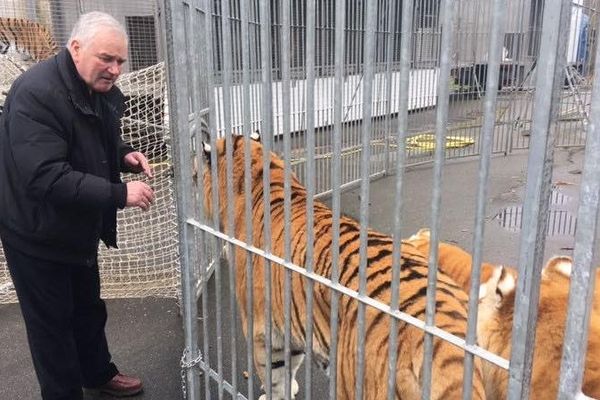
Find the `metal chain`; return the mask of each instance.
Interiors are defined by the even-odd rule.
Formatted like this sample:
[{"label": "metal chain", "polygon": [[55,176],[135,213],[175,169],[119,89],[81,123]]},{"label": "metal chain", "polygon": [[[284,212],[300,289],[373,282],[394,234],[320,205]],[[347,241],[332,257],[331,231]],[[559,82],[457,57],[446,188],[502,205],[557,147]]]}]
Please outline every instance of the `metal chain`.
[{"label": "metal chain", "polygon": [[[199,350],[197,357],[192,360],[188,363],[186,360],[190,354],[190,350],[186,347],[183,352],[180,363],[181,371],[181,379],[183,399],[187,400],[187,385],[186,378],[187,370],[194,368],[202,361],[202,355]],[[202,374],[202,371],[199,371],[199,374]]]}]

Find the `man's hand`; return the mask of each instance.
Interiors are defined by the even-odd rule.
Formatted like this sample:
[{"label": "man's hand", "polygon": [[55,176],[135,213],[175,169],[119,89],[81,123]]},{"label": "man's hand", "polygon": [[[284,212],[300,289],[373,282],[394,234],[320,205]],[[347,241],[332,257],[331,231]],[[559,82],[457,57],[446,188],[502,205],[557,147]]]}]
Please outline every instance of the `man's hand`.
[{"label": "man's hand", "polygon": [[147,211],[154,200],[155,196],[153,190],[150,186],[143,182],[139,181],[134,181],[126,183],[127,191],[126,206],[131,206],[138,207],[145,211]]},{"label": "man's hand", "polygon": [[144,154],[140,152],[135,151],[129,153],[125,155],[123,160],[125,164],[129,167],[135,172],[143,172],[149,178],[153,178],[153,172]]}]

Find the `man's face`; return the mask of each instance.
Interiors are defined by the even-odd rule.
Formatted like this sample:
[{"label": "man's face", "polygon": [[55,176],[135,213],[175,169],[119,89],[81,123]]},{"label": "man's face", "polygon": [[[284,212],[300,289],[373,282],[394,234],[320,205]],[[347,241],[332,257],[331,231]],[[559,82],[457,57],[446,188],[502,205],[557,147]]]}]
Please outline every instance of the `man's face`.
[{"label": "man's face", "polygon": [[120,32],[113,29],[101,30],[92,39],[85,43],[75,40],[71,44],[70,51],[76,67],[79,74],[91,90],[98,92],[106,92],[110,90],[121,73],[122,65],[126,60],[127,52],[127,46],[125,36]]}]

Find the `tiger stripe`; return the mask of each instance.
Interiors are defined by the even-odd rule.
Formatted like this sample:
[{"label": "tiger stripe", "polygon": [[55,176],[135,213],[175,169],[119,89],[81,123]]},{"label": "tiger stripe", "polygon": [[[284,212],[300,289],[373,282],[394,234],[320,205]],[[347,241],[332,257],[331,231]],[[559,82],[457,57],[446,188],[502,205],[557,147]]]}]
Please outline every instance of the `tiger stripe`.
[{"label": "tiger stripe", "polygon": [[[560,256],[551,258],[543,269],[542,273],[538,306],[538,314],[530,391],[530,400],[541,400],[557,398],[558,382],[562,352],[562,347],[570,284],[570,257]],[[515,268],[499,266],[484,262],[481,266],[481,287],[478,310],[477,337],[482,347],[506,359],[510,358],[515,295],[515,284],[517,273]],[[592,308],[582,389],[583,393],[594,398],[600,398],[600,314],[597,308]],[[460,247],[448,243],[440,242],[438,248],[439,270],[448,275],[465,288],[469,291],[472,268],[472,256]],[[483,362],[482,375],[487,399],[503,399],[507,398],[508,372],[488,362]],[[430,243],[429,230],[422,229],[407,240],[425,255],[429,253]],[[455,327],[440,325],[445,330],[452,331]]]},{"label": "tiger stripe", "polygon": [[[269,171],[270,185],[265,197],[263,181],[263,147],[253,139],[250,143],[251,177],[252,246],[264,248],[265,240],[263,222],[266,205],[271,213],[271,250],[274,255],[284,258],[284,226],[288,223],[291,242],[291,263],[305,267],[307,247],[306,189],[292,176],[290,197],[291,221],[284,221],[284,161],[272,152]],[[218,139],[211,151],[216,152],[219,207],[218,211],[221,229],[240,240],[246,241],[244,181],[245,177],[243,136],[234,136]],[[236,264],[232,266],[238,276],[236,290],[244,333],[248,339],[253,341],[256,370],[263,384],[265,378],[264,317],[264,259],[236,247]],[[364,399],[381,399],[387,397],[387,386],[380,383],[387,381],[388,369],[387,363],[391,317],[371,307],[365,307],[365,372],[363,382]],[[285,318],[291,318],[292,349],[300,353],[306,342],[306,278],[293,273],[291,281],[292,299],[290,315],[284,315],[284,285],[286,269],[275,267],[271,269],[273,348],[280,349],[284,334]],[[337,364],[337,397],[342,400],[355,398],[358,332],[356,328],[360,303],[351,297],[342,296],[339,303],[338,360],[328,360]],[[398,339],[396,369],[396,398],[408,400],[420,399],[424,331],[400,320],[396,325]],[[400,295],[399,309],[423,320],[425,314],[428,266],[426,260],[414,246],[404,241],[401,248]],[[432,372],[431,400],[462,399],[462,390],[464,350],[438,338],[434,338]],[[366,295],[385,304],[390,304],[393,249],[393,238],[369,229],[367,235]],[[440,272],[435,294],[436,308],[435,324],[460,337],[465,338],[467,294],[450,278]],[[360,225],[347,216],[341,216],[339,230],[339,283],[357,292],[359,283]],[[330,347],[331,289],[314,282],[312,353],[321,365],[327,365]],[[313,272],[331,280],[332,268],[332,212],[324,203],[314,201],[314,241]],[[280,371],[285,366],[281,351],[273,351],[272,395],[274,399],[285,399]],[[254,332],[247,332],[246,259],[250,255],[252,263]],[[204,204],[208,216],[213,215],[212,198],[212,174],[209,153],[204,176]],[[227,197],[226,147],[232,143],[232,186],[235,192],[233,198]],[[476,359],[473,399],[485,399],[480,362]],[[233,232],[229,232],[227,204],[231,204],[234,210]],[[292,376],[303,356],[298,354],[292,363]]]},{"label": "tiger stripe", "polygon": [[6,54],[12,45],[16,51],[29,55],[34,62],[42,61],[58,53],[59,48],[50,31],[43,25],[36,22],[20,18],[0,17],[0,54]]}]

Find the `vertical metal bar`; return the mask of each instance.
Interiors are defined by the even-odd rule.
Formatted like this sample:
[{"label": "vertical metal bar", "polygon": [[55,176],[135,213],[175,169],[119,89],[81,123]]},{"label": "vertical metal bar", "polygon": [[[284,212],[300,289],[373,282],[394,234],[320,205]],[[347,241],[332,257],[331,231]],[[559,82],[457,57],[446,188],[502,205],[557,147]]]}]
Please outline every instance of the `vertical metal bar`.
[{"label": "vertical metal bar", "polygon": [[[389,175],[391,167],[390,153],[391,140],[391,112],[392,102],[393,80],[393,73],[392,73],[394,61],[393,52],[393,46],[396,29],[395,7],[402,7],[391,0],[387,0],[386,5],[386,12],[388,20],[388,30],[386,52],[386,63],[385,80],[387,88],[386,91],[386,98],[385,102],[386,106],[385,117],[384,141],[385,145],[384,162],[384,172]],[[402,112],[400,108],[398,112]]]},{"label": "vertical metal bar", "polygon": [[[331,260],[332,266],[331,279],[334,284],[339,283],[339,264],[340,226],[340,209],[341,199],[340,195],[341,177],[342,127],[343,104],[345,45],[346,47],[345,34],[346,0],[337,0],[335,7],[336,11],[335,28],[335,75],[334,116],[333,149],[331,177],[332,187],[332,229]],[[338,355],[337,350],[338,334],[339,293],[332,290],[331,299],[330,332],[331,333],[329,358],[330,362],[330,370],[329,399],[336,399],[337,377],[337,363]]]},{"label": "vertical metal bar", "polygon": [[[212,224],[215,229],[219,229],[220,223],[220,217],[219,213],[220,207],[218,176],[218,167],[216,147],[216,141],[218,133],[216,127],[218,105],[215,100],[215,88],[213,65],[213,47],[215,44],[216,36],[214,31],[212,1],[210,0],[204,0],[204,7],[206,14],[205,34],[204,43],[204,52],[209,69],[209,73],[206,75],[208,91],[209,125],[211,149],[215,149],[210,155],[211,180],[212,192],[212,203],[213,207]],[[205,355],[209,353],[208,309],[207,307],[208,299],[206,287],[208,279],[207,270],[202,278],[205,287],[202,293],[202,302],[204,322],[203,324],[204,346]],[[217,313],[216,324],[217,348],[217,367],[222,377],[222,335],[221,318]],[[220,270],[219,249],[219,241],[214,239],[212,247],[216,265],[215,271]],[[220,309],[220,274],[215,274],[215,277],[217,301],[216,306]],[[205,390],[207,398],[210,398],[210,383],[209,374],[205,374]],[[218,394],[221,399],[223,390],[222,379],[218,379],[219,387]]]},{"label": "vertical metal bar", "polygon": [[[451,53],[453,48],[455,20],[455,8],[450,0],[444,0],[443,5],[442,44],[440,59],[440,74],[438,80],[437,90],[438,94],[436,116],[436,130],[435,159],[433,175],[433,188],[431,206],[432,213],[431,222],[431,243],[429,257],[426,312],[425,320],[426,326],[434,326],[435,322],[436,290],[438,249],[439,238],[438,234],[440,223],[440,214],[442,183],[442,172],[445,155],[446,134],[448,119],[449,95],[449,82],[447,78],[450,76],[451,64]],[[433,335],[426,333],[424,343],[424,358],[422,384],[422,399],[429,399],[430,395],[432,376]]]},{"label": "vertical metal bar", "polygon": [[[576,245],[574,251],[574,266],[570,280],[569,300],[564,345],[561,365],[558,398],[562,400],[573,399],[581,390],[586,354],[588,350],[588,332],[590,312],[594,290],[595,276],[596,272],[592,264],[595,251],[594,246],[598,229],[598,213],[600,205],[600,157],[600,136],[598,130],[600,123],[600,81],[595,79],[592,92],[590,122],[587,127],[585,154],[585,161],[579,198],[580,202],[577,218],[578,222],[575,240]],[[600,76],[600,63],[597,61],[594,68],[595,76]],[[600,59],[600,46],[596,43],[596,60]]]},{"label": "vertical metal bar", "polygon": [[516,290],[511,357],[511,367],[508,390],[509,399],[527,399],[529,395],[538,300],[540,275],[547,225],[555,132],[551,124],[555,118],[564,74],[566,35],[568,31],[571,0],[553,0],[545,3],[544,9],[542,41],[537,69],[536,93],[535,93],[526,189],[524,205],[522,231],[519,255],[519,273]]},{"label": "vertical metal bar", "polygon": [[[198,53],[194,54],[193,48],[211,49],[210,36],[203,36],[199,38],[191,33],[199,29],[208,29],[211,25],[211,14],[201,0],[194,0],[188,10],[183,24],[186,29],[186,36],[190,38],[194,45],[186,47],[194,68],[189,69],[189,63],[187,69],[192,75],[192,86],[194,94],[191,99],[191,104],[197,108],[196,112],[189,115],[195,115],[196,125],[200,127],[200,136],[203,128],[202,119],[204,115],[200,114],[201,105],[210,107],[211,98],[201,99],[200,86],[204,91],[212,90],[213,67],[212,56],[202,69]],[[205,253],[201,260],[198,276],[201,282],[202,312],[200,319],[204,321],[202,328],[204,361],[206,366],[204,377],[205,397],[209,398],[210,394],[209,387],[210,380],[207,371],[210,365],[208,326],[208,293],[207,289],[211,256],[217,253],[208,251],[208,243],[215,245],[216,239],[210,237],[203,232],[199,232],[200,247]],[[204,210],[203,206],[198,208],[198,215],[206,223]],[[201,185],[200,194],[204,197],[204,189]],[[196,70],[201,71],[199,75],[191,73]],[[200,161],[198,153],[195,160]],[[203,163],[198,163],[198,166],[203,166]]]},{"label": "vertical metal bar", "polygon": [[[163,5],[165,13],[166,37],[167,71],[169,84],[170,126],[173,143],[173,155],[176,178],[176,198],[177,206],[180,211],[178,221],[180,256],[183,324],[185,348],[189,350],[185,355],[185,361],[189,366],[199,353],[198,343],[197,308],[195,290],[195,283],[193,277],[193,266],[196,261],[193,250],[194,236],[193,228],[186,223],[185,215],[192,212],[191,187],[184,183],[192,181],[191,170],[186,162],[190,157],[189,143],[184,139],[188,130],[189,99],[187,73],[186,75],[187,55],[185,49],[186,40],[183,22],[183,8],[180,2],[176,0],[164,0]],[[199,376],[197,370],[189,367],[185,372],[185,380],[188,400],[199,398]]]},{"label": "vertical metal bar", "polygon": [[[271,253],[271,212],[270,207],[271,199],[270,154],[273,135],[272,110],[272,69],[270,0],[260,0],[260,29],[261,35],[260,40],[262,77],[261,94],[261,126],[263,134],[261,138],[263,146],[263,193],[264,215],[264,252]],[[271,398],[272,392],[272,314],[271,310],[272,300],[271,267],[271,262],[265,258],[264,262],[265,298],[264,304],[265,322],[265,351],[266,355],[265,387],[267,398]]]},{"label": "vertical metal bar", "polygon": [[[498,83],[502,53],[506,15],[505,9],[506,5],[506,0],[494,0],[491,27],[491,33],[489,39],[489,49],[488,70],[486,86],[487,90],[484,102],[484,118],[481,136],[481,154],[479,170],[479,178],[474,229],[473,258],[468,313],[468,326],[466,338],[466,346],[476,345],[477,337],[477,322],[479,293],[485,218],[488,188],[488,181],[495,125],[498,89],[496,90]],[[472,390],[474,359],[473,353],[465,352],[463,391],[463,399],[472,399]]]},{"label": "vertical metal bar", "polygon": [[[228,142],[232,143],[231,89],[232,79],[232,40],[230,19],[231,15],[229,0],[221,1],[222,8],[221,12],[223,47],[223,79],[222,92],[223,100],[224,136]],[[231,309],[229,318],[232,333],[237,332],[237,320],[234,294],[236,277],[235,270],[235,254],[236,250],[232,244],[227,243],[230,266],[229,281],[230,303]],[[232,146],[226,146],[227,182],[227,199],[234,199],[233,188],[233,163]],[[233,392],[237,394],[237,369],[236,334],[231,334],[230,342],[231,356],[232,386]],[[234,201],[227,201],[227,234],[235,238]],[[217,285],[217,319],[218,323],[217,334],[221,336],[221,314],[219,305],[220,291],[220,269],[218,265],[215,271],[215,278]],[[223,392],[222,339],[218,350],[221,360],[218,366],[219,378],[219,398],[222,399]]]},{"label": "vertical metal bar", "polygon": [[[402,216],[404,204],[403,200],[404,174],[406,155],[406,136],[408,129],[408,116],[409,82],[411,62],[412,26],[414,0],[404,0],[402,4],[401,40],[400,57],[400,81],[398,89],[398,125],[396,135],[397,150],[396,163],[396,185],[394,215],[394,226],[392,268],[392,279],[390,308],[393,313],[399,310],[400,296],[399,290],[401,268],[400,264],[401,258]],[[397,319],[392,317],[390,325],[389,343],[388,390],[387,398],[391,400],[396,398],[396,373],[398,341]]]},{"label": "vertical metal bar", "polygon": [[[357,71],[353,74],[353,80],[355,87],[350,94],[350,101],[351,105],[349,118],[352,131],[356,131],[358,124],[356,117],[361,106],[360,101],[355,97],[358,92],[364,76],[364,63],[362,57],[363,33],[360,16],[362,15],[361,11],[365,4],[355,0],[356,6],[352,15],[353,19],[354,39],[352,52],[355,56],[354,60]],[[355,155],[352,164],[352,171],[351,180],[359,179],[360,162]],[[358,146],[359,138],[350,133],[348,145],[351,147]]]},{"label": "vertical metal bar", "polygon": [[[364,52],[365,56],[363,61],[364,67],[363,94],[362,145],[361,170],[361,196],[360,213],[359,286],[358,294],[365,297],[367,286],[367,251],[369,215],[369,188],[370,182],[369,177],[370,155],[370,140],[372,121],[372,86],[374,75],[375,35],[377,8],[377,2],[371,1],[366,6]],[[363,391],[365,346],[365,306],[363,302],[358,305],[357,361],[355,395],[356,400],[363,400]]]},{"label": "vertical metal bar", "polygon": [[[251,62],[250,55],[251,42],[249,30],[249,12],[248,5],[249,1],[240,0],[241,11],[242,69],[243,103],[243,133],[245,142],[244,153],[244,192],[248,194],[252,193],[251,172],[250,145],[251,120],[250,77]],[[246,313],[247,317],[246,332],[247,349],[246,360],[248,372],[248,383],[247,387],[249,400],[254,398],[254,384],[253,363],[254,345],[253,341],[254,323],[254,315],[253,310],[254,298],[253,293],[254,282],[252,270],[252,262],[254,257],[250,251],[246,251],[246,263],[245,267],[246,271]],[[249,244],[254,244],[253,238],[252,219],[252,196],[246,195],[244,199],[245,219],[245,241]]]},{"label": "vertical metal bar", "polygon": [[522,100],[523,95],[515,87],[516,82],[519,82],[517,87],[522,88],[524,87],[526,77],[529,73],[525,72],[522,78],[519,73],[519,64],[524,60],[525,44],[525,35],[524,30],[525,20],[524,16],[527,12],[526,5],[530,5],[530,1],[520,0],[519,12],[517,12],[518,17],[517,28],[520,33],[519,39],[518,54],[513,51],[512,64],[513,72],[511,73],[512,93],[510,97],[504,100],[509,103],[505,106],[509,111],[508,121],[510,121],[510,125],[506,130],[506,136],[503,142],[504,149],[498,149],[503,151],[504,155],[511,153],[514,145],[513,134],[517,120],[521,120],[525,119],[524,110],[517,111],[517,108]]},{"label": "vertical metal bar", "polygon": [[[306,165],[306,187],[307,191],[306,198],[306,241],[305,269],[309,272],[313,272],[314,234],[314,210],[315,178],[315,149],[314,145],[315,135],[315,108],[314,104],[315,92],[315,42],[316,0],[307,0],[306,23],[306,145],[307,160]],[[305,367],[305,399],[310,400],[312,395],[312,383],[311,370],[312,366],[313,320],[313,284],[312,280],[306,280],[306,301],[305,352],[306,356]]]},{"label": "vertical metal bar", "polygon": [[[281,50],[282,88],[282,131],[284,143],[284,159],[286,163],[284,175],[284,258],[287,262],[291,262],[291,235],[290,231],[291,211],[291,151],[290,128],[290,56],[290,11],[291,7],[290,0],[283,0],[282,9],[282,31]],[[292,398],[291,387],[292,383],[291,370],[291,300],[292,272],[286,268],[285,274],[284,289],[284,313],[285,317],[284,336],[285,382],[285,398],[288,400]]]}]

